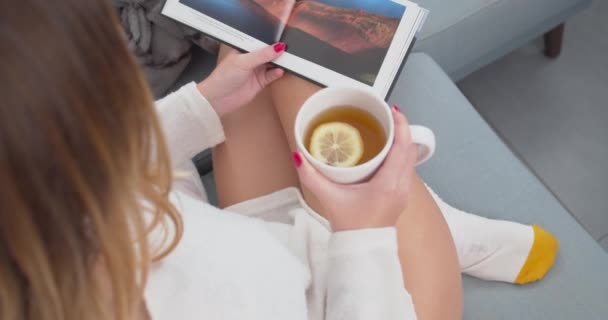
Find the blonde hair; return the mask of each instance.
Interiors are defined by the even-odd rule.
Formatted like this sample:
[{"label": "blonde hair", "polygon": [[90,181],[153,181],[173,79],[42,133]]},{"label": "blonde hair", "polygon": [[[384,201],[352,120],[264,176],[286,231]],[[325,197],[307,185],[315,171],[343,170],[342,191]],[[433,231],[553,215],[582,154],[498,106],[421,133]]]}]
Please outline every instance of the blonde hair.
[{"label": "blonde hair", "polygon": [[[181,236],[182,225],[176,210],[169,200],[172,177],[170,160],[148,87],[122,36],[114,10],[107,1],[59,0],[21,0],[1,2],[0,7],[0,142],[0,320],[57,320],[138,319],[142,317],[141,306],[144,286],[150,263],[171,251]],[[148,242],[148,232],[161,224],[168,228],[171,220],[175,236],[161,248],[151,248]]]}]

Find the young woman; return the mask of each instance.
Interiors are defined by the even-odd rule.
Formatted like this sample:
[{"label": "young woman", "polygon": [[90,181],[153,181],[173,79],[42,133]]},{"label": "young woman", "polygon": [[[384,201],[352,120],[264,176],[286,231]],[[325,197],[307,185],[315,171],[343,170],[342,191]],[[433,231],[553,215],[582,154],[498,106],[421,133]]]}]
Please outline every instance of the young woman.
[{"label": "young woman", "polygon": [[[541,229],[482,219],[453,209],[432,195],[412,170],[416,152],[411,143],[406,119],[395,109],[397,138],[388,159],[370,182],[352,186],[335,185],[322,177],[293,149],[292,124],[299,106],[317,87],[266,65],[282,54],[286,47],[280,43],[246,55],[224,49],[217,69],[203,83],[188,85],[154,105],[150,92],[125,44],[112,7],[105,1],[66,0],[58,2],[24,0],[0,4],[0,255],[0,319],[385,319],[459,319],[462,311],[460,270],[488,279],[525,283],[537,279],[547,271],[528,261],[528,255],[546,262],[555,255],[539,244],[548,244]],[[193,174],[190,158],[201,149],[214,147],[215,172],[221,209],[208,205],[200,181]]]}]

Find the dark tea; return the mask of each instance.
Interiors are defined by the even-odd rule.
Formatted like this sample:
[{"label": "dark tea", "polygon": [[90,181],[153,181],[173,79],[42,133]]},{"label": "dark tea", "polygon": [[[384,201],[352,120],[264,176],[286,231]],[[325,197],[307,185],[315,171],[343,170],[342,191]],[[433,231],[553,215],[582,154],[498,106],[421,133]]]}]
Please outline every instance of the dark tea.
[{"label": "dark tea", "polygon": [[362,137],[364,152],[357,164],[362,164],[372,159],[381,152],[385,145],[387,140],[385,132],[379,121],[372,115],[366,111],[350,106],[337,106],[321,113],[315,119],[311,121],[306,131],[304,143],[309,152],[311,152],[311,140],[315,129],[324,124],[334,122],[340,122],[345,123],[357,129]]}]

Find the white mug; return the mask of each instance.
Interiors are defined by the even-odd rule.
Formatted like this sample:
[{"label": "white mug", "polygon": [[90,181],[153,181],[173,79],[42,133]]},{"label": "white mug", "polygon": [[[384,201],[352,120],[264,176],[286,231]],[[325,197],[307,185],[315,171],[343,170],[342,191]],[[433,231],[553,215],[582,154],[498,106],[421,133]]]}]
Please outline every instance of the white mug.
[{"label": "white mug", "polygon": [[[361,88],[339,87],[330,87],[319,91],[307,99],[299,111],[295,121],[295,138],[298,150],[317,169],[330,180],[343,184],[349,184],[364,181],[374,174],[386,158],[393,144],[395,133],[393,114],[388,104],[371,90]],[[384,129],[387,139],[386,144],[379,154],[370,160],[357,166],[345,168],[335,167],[322,162],[313,157],[304,145],[305,134],[307,133],[309,124],[321,113],[336,106],[352,106],[366,111],[376,118]],[[420,126],[410,126],[412,142],[419,145],[417,165],[421,164],[431,158],[435,150],[435,135],[430,129]]]}]

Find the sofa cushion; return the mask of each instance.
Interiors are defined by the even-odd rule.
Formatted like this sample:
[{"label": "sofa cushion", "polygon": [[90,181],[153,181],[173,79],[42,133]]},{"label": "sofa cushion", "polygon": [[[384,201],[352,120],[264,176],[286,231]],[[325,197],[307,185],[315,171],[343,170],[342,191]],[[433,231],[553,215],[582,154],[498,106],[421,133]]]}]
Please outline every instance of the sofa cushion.
[{"label": "sofa cushion", "polygon": [[533,1],[511,0],[467,0],[453,1],[431,0],[414,0],[423,7],[430,10],[429,16],[418,38],[415,49],[429,54],[454,80],[458,80],[472,72],[519,47],[532,39],[536,38],[589,5],[590,0],[537,0]]},{"label": "sofa cushion", "polygon": [[608,319],[608,256],[544,186],[506,146],[483,120],[444,72],[427,55],[415,53],[409,59],[389,101],[401,107],[411,123],[426,125],[435,131],[437,138],[437,153],[430,161],[420,167],[419,171],[425,181],[447,202],[459,208],[491,218],[512,220],[529,224],[539,224],[554,234],[560,240],[560,251],[553,268],[543,280],[533,284],[522,286],[482,281],[468,277],[464,278],[465,319]]}]

